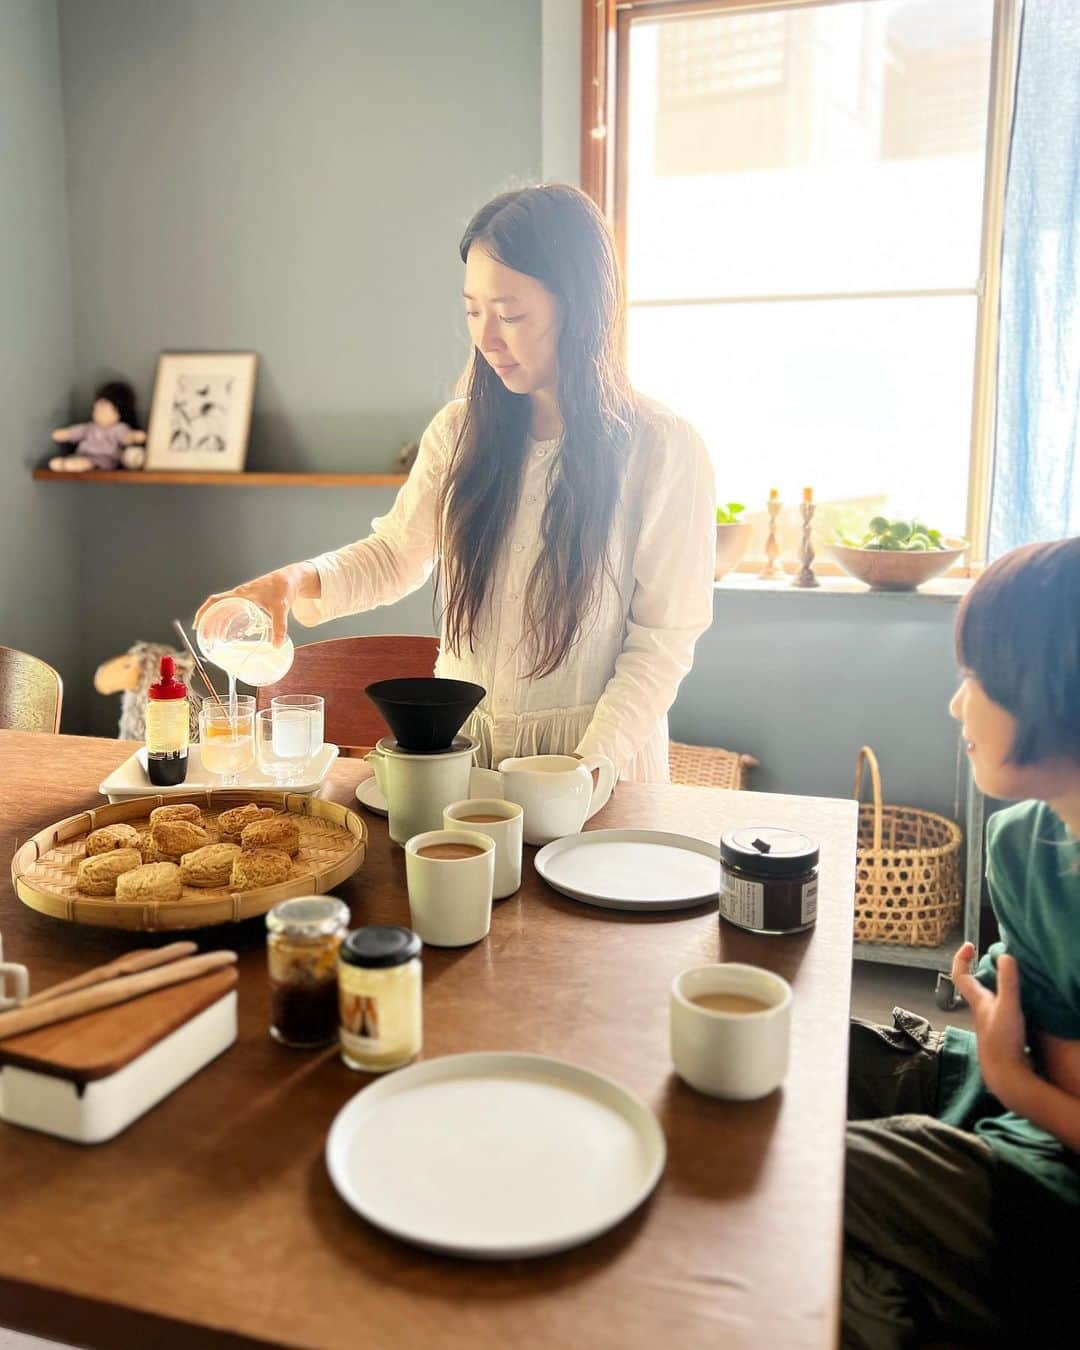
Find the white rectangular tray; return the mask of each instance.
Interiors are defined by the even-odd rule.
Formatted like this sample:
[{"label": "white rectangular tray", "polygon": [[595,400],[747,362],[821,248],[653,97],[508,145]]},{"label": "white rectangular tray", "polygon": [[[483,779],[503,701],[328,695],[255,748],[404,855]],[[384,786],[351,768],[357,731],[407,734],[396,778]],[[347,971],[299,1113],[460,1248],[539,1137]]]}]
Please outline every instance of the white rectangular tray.
[{"label": "white rectangular tray", "polygon": [[237,994],[231,990],[123,1068],[105,1078],[79,1085],[69,1080],[11,1065],[0,1067],[0,1120],[84,1144],[95,1144],[111,1139],[233,1044],[237,1036]]},{"label": "white rectangular tray", "polygon": [[[145,746],[141,747],[99,784],[98,791],[113,804],[143,796],[170,796],[221,788],[221,777],[203,768],[198,743],[189,747],[188,770],[185,782],[179,785],[159,787],[150,783],[147,775]],[[321,750],[309,763],[299,783],[286,785],[289,791],[301,794],[314,794],[322,785],[339,753],[338,745],[324,743]],[[273,790],[282,786],[261,773],[255,764],[239,775],[238,788]]]}]

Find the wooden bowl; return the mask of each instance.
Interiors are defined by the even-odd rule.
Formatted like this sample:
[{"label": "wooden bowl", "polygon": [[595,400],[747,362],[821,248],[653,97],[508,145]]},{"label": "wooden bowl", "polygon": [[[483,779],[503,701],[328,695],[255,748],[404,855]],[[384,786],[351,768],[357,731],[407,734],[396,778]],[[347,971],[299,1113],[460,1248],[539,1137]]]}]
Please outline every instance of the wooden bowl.
[{"label": "wooden bowl", "polygon": [[945,572],[961,558],[968,548],[967,540],[948,538],[944,549],[918,552],[867,549],[835,544],[829,546],[828,552],[849,574],[868,585],[872,590],[911,591]]},{"label": "wooden bowl", "polygon": [[[181,796],[142,797],[90,810],[56,823],[32,837],[16,851],[11,870],[15,892],[26,906],[61,920],[133,931],[176,931],[237,922],[265,913],[281,900],[330,891],[362,866],[366,854],[367,828],[359,816],[341,805],[292,792],[240,789],[199,791]],[[250,801],[293,815],[300,831],[300,851],[294,859],[290,877],[278,885],[232,893],[227,886],[213,889],[185,886],[180,900],[127,903],[112,896],[96,897],[79,892],[75,884],[79,861],[85,856],[85,837],[92,830],[120,822],[144,827],[154,807],[190,801],[198,805],[211,827],[221,812]]]}]

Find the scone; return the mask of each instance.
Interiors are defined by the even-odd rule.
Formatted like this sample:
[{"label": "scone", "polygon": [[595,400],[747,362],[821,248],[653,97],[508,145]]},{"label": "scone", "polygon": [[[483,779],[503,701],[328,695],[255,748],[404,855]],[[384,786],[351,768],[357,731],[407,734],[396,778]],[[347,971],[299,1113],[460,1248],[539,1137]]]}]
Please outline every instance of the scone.
[{"label": "scone", "polygon": [[195,887],[210,888],[224,886],[229,882],[233,863],[241,851],[238,845],[229,843],[216,843],[199,848],[182,856],[180,862],[180,875],[182,883]]},{"label": "scone", "polygon": [[116,882],[116,897],[118,901],[135,902],[170,901],[181,899],[183,890],[179,867],[170,861],[137,866],[133,870],[124,872]]},{"label": "scone", "polygon": [[241,836],[241,846],[246,851],[266,848],[294,855],[298,852],[300,847],[299,830],[295,820],[285,814],[269,819],[256,821],[244,827]]},{"label": "scone", "polygon": [[261,849],[254,851],[243,851],[236,856],[232,864],[230,882],[231,889],[240,891],[256,889],[277,884],[286,880],[291,873],[291,860],[288,854],[270,849]]},{"label": "scone", "polygon": [[143,859],[136,848],[121,848],[82,859],[79,864],[76,884],[79,891],[92,896],[109,896],[115,893],[118,879],[121,875],[141,866]]},{"label": "scone", "polygon": [[210,835],[204,828],[187,820],[167,819],[154,824],[151,831],[152,841],[163,856],[169,859],[177,859],[183,855],[211,843]]},{"label": "scone", "polygon": [[183,820],[198,825],[202,824],[201,810],[195,803],[178,803],[161,806],[151,811],[149,818],[151,830],[161,821],[170,820]]},{"label": "scone", "polygon": [[94,857],[114,850],[129,849],[137,846],[138,832],[134,827],[121,823],[99,828],[89,833],[86,842],[86,852],[88,857]]},{"label": "scone", "polygon": [[217,825],[223,841],[239,842],[243,829],[248,825],[260,820],[268,820],[277,814],[273,808],[267,806],[261,807],[254,803],[248,803],[225,811],[217,818]]},{"label": "scone", "polygon": [[153,840],[151,832],[139,833],[137,846],[144,864],[165,861],[169,860],[161,852]]}]

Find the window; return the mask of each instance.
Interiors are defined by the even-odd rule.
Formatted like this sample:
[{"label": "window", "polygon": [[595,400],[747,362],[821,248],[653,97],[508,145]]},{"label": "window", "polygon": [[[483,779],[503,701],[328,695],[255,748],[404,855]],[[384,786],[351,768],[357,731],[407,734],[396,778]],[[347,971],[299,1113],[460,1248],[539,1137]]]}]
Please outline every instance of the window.
[{"label": "window", "polygon": [[[840,0],[822,4],[678,0],[592,5],[586,3],[584,180],[613,216],[628,283],[630,369],[636,387],[670,405],[698,427],[714,453],[719,497],[759,506],[775,486],[791,504],[810,483],[819,502],[819,539],[831,538],[833,526],[860,531],[873,514],[917,516],[952,534],[973,534],[978,558],[985,538],[1003,161],[1008,127],[1001,110],[1003,32],[1011,35],[1012,0]],[[610,24],[609,41],[590,31],[594,12]]]}]

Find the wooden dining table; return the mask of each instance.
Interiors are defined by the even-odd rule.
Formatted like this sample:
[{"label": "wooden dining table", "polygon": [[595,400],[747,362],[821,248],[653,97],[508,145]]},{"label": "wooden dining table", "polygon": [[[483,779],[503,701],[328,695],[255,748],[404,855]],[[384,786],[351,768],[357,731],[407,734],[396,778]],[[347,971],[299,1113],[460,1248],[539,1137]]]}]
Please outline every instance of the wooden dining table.
[{"label": "wooden dining table", "polygon": [[[624,782],[588,827],[641,827],[678,831],[715,842],[739,823],[798,827],[821,842],[818,924],[802,935],[754,935],[719,920],[716,901],[678,913],[630,914],[588,906],[553,891],[535,873],[529,848],[521,891],[496,905],[489,938],[467,949],[423,949],[424,1059],[477,1050],[533,1051],[564,1059],[614,1078],[649,1104],[667,1137],[667,1166],[652,1197],[610,1233],[563,1254],[530,1260],[476,1261],[439,1256],[386,1235],[349,1210],[333,1189],[324,1160],[325,1137],[338,1110],[372,1079],[348,1070],[333,1047],[311,1053],[284,1048],[269,1037],[264,923],[259,919],[195,932],[201,949],[234,948],[239,954],[239,1035],[236,1044],[111,1142],[86,1147],[0,1122],[0,1324],[107,1350],[210,1350],[257,1346],[384,1350],[414,1347],[655,1350],[659,1347],[833,1347],[838,1335],[844,1131],[856,830],[854,801]],[[170,939],[69,924],[31,911],[13,893],[9,864],[18,844],[56,820],[101,803],[96,784],[136,748],[121,741],[0,731],[0,818],[5,864],[0,882],[0,923],[6,960],[25,963],[37,990],[134,948]],[[669,1043],[669,987],[682,969],[715,961],[751,962],[782,974],[794,987],[791,1063],[784,1086],[761,1101],[740,1104],[702,1096],[673,1075]],[[350,905],[353,924],[410,922],[402,851],[388,839],[385,820],[357,808],[370,830],[366,863],[337,893]],[[322,794],[352,807],[363,761],[339,759]]]}]

